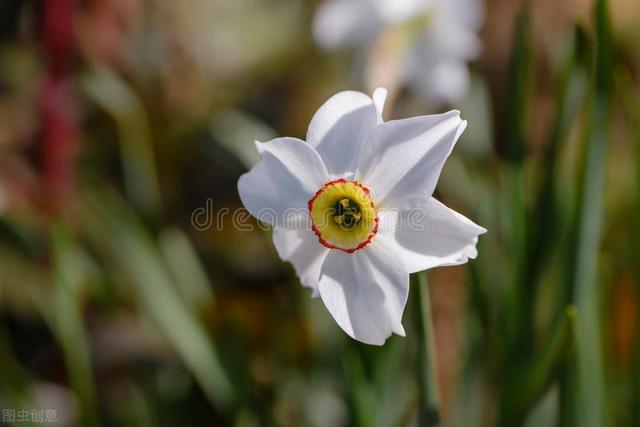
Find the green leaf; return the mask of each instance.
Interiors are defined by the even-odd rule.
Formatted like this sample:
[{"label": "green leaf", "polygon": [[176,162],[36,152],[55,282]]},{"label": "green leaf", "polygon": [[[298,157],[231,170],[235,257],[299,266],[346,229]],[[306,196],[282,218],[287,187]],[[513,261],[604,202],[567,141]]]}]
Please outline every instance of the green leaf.
[{"label": "green leaf", "polygon": [[504,130],[501,138],[498,142],[498,149],[501,155],[508,161],[515,164],[521,164],[524,158],[526,147],[526,136],[527,106],[530,96],[533,55],[533,49],[531,36],[530,13],[526,6],[517,19],[515,36],[511,52],[506,98],[506,104],[504,108],[504,121],[502,125]]},{"label": "green leaf", "polygon": [[576,322],[577,395],[575,419],[580,426],[590,426],[599,427],[608,425],[604,405],[606,395],[602,347],[600,300],[600,292],[598,284],[598,263],[603,217],[603,200],[608,142],[609,101],[611,82],[609,14],[607,0],[597,0],[595,6],[595,56],[591,103],[585,151],[584,166],[578,190],[578,206],[575,222],[576,236],[572,280],[574,301],[578,311]]},{"label": "green leaf", "polygon": [[232,388],[226,373],[220,363],[215,345],[195,316],[183,301],[178,292],[178,286],[174,283],[154,242],[134,216],[117,197],[106,192],[94,189],[89,196],[89,207],[84,213],[83,218],[85,226],[96,242],[108,253],[115,268],[124,274],[136,289],[141,310],[167,339],[196,379],[211,402],[221,407],[228,405],[232,398]]},{"label": "green leaf", "polygon": [[81,84],[88,97],[112,117],[117,127],[124,173],[124,178],[128,196],[133,204],[146,213],[152,214],[159,211],[161,202],[158,178],[155,162],[149,119],[143,104],[132,89],[116,74],[107,68],[99,67],[94,69],[81,78]]}]

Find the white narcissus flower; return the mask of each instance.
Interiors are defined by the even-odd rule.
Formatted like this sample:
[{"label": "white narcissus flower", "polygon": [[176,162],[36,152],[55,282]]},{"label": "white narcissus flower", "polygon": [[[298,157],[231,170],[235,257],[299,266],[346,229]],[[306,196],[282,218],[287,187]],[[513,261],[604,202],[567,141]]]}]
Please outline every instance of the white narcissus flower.
[{"label": "white narcissus flower", "polygon": [[344,91],[333,96],[316,112],[309,125],[306,141],[286,137],[256,144],[262,159],[238,181],[238,189],[242,202],[253,216],[274,226],[273,240],[279,256],[292,264],[303,285],[310,287],[315,295],[319,295],[335,320],[348,335],[364,343],[381,345],[393,332],[405,336],[401,321],[409,290],[409,274],[437,266],[462,264],[477,255],[477,236],[487,231],[432,197],[440,172],[455,143],[467,125],[457,111],[384,122],[381,116],[387,90],[377,89],[372,98],[360,92]]},{"label": "white narcissus flower", "polygon": [[456,101],[462,98],[468,91],[470,80],[467,63],[477,58],[481,50],[481,43],[477,35],[484,19],[484,9],[483,0],[328,0],[320,5],[314,17],[313,28],[314,37],[318,44],[329,51],[352,45],[368,46],[372,44],[384,31],[412,21],[421,22],[419,31],[408,51],[402,69],[401,79],[407,84],[417,90],[431,103]]}]

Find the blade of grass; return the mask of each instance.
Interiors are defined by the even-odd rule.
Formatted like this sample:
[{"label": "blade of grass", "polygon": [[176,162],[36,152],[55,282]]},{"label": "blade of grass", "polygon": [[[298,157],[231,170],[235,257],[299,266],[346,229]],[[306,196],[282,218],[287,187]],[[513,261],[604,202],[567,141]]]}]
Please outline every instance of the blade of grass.
[{"label": "blade of grass", "polygon": [[578,386],[578,369],[575,362],[577,351],[577,322],[578,310],[575,305],[569,305],[567,309],[571,319],[570,328],[571,326],[572,343],[567,354],[565,366],[561,373],[559,382],[560,388],[560,398],[558,426],[572,427],[581,425],[577,420],[577,401],[576,397],[579,391]]},{"label": "blade of grass", "polygon": [[155,325],[173,347],[212,403],[223,408],[230,404],[233,396],[230,382],[219,360],[215,345],[193,314],[182,301],[158,251],[151,238],[119,199],[114,195],[98,197],[101,192],[94,189],[89,197],[89,208],[83,216],[90,234],[107,251],[117,269],[121,270],[131,281],[138,293],[141,310]]},{"label": "blade of grass", "polygon": [[498,148],[505,161],[501,180],[504,184],[509,210],[508,216],[509,226],[509,245],[516,254],[513,274],[505,289],[505,300],[503,304],[509,321],[502,324],[504,328],[502,357],[511,359],[519,353],[528,354],[532,335],[530,324],[530,289],[522,284],[526,282],[526,267],[525,262],[528,258],[528,236],[526,198],[527,185],[524,167],[524,162],[526,147],[526,134],[528,113],[527,106],[531,97],[533,50],[531,36],[530,13],[528,5],[525,5],[517,18],[510,62],[504,128]]},{"label": "blade of grass", "polygon": [[601,333],[600,298],[598,286],[598,258],[603,210],[603,199],[607,150],[607,141],[611,68],[610,67],[610,35],[608,6],[606,0],[597,0],[595,4],[595,72],[593,82],[593,95],[589,115],[584,166],[578,190],[578,208],[576,212],[576,242],[573,269],[573,294],[578,313],[576,324],[576,359],[578,392],[576,406],[576,421],[582,426],[590,426],[599,427],[607,425],[604,403],[605,387]]},{"label": "blade of grass", "polygon": [[159,243],[167,268],[171,274],[174,282],[177,286],[182,298],[189,308],[195,310],[214,305],[215,299],[206,274],[201,264],[195,249],[185,234],[177,229],[171,229],[163,232],[160,236]]},{"label": "blade of grass", "polygon": [[[534,342],[535,302],[538,298],[538,283],[552,252],[558,249],[558,224],[555,188],[556,167],[562,142],[582,102],[581,90],[582,74],[578,70],[577,46],[580,41],[580,29],[576,28],[557,77],[554,121],[551,128],[542,165],[542,183],[533,210],[527,213],[528,258],[524,266],[525,272],[522,276],[522,295],[519,312],[521,323],[516,330],[517,336],[516,352],[510,352],[514,365],[505,381],[506,385],[501,406],[500,425],[520,424],[548,387],[552,384],[564,354],[563,350],[565,346],[560,344],[567,339],[566,315],[563,309],[554,319],[549,333],[538,342]],[[557,287],[564,287],[564,281],[558,280]],[[531,358],[535,346],[539,351]]]},{"label": "blade of grass", "polygon": [[530,96],[531,80],[531,71],[533,58],[529,9],[526,5],[517,19],[515,36],[511,52],[507,90],[507,99],[503,125],[503,137],[498,142],[498,149],[503,158],[513,164],[521,164],[524,158],[526,145],[525,140],[525,133],[527,117],[527,107]]},{"label": "blade of grass", "polygon": [[502,407],[501,421],[497,425],[514,425],[521,424],[530,410],[554,381],[556,374],[564,364],[568,347],[574,345],[573,331],[576,315],[576,310],[574,306],[568,306],[563,315],[552,330],[552,332],[538,352],[522,367],[521,371],[524,375],[515,375],[514,381],[508,382]]},{"label": "blade of grass", "polygon": [[80,417],[82,425],[91,426],[96,426],[100,425],[97,407],[95,386],[93,378],[90,349],[84,325],[81,303],[82,285],[79,273],[79,260],[70,237],[61,225],[52,228],[54,270],[54,286],[52,290],[51,301],[47,302],[42,301],[41,306],[62,349],[71,385],[80,404]]},{"label": "blade of grass", "polygon": [[558,226],[557,220],[556,193],[556,171],[561,144],[567,133],[571,123],[574,119],[578,110],[577,106],[582,104],[581,90],[576,90],[581,80],[581,74],[578,69],[578,44],[581,37],[581,29],[576,26],[574,32],[573,39],[565,60],[557,77],[555,88],[554,119],[548,139],[548,143],[542,163],[543,173],[542,182],[529,225],[534,229],[530,232],[531,240],[530,258],[525,276],[528,287],[533,288],[540,277],[544,265],[550,253],[549,247],[553,244]]},{"label": "blade of grass", "polygon": [[435,342],[428,284],[426,272],[415,273],[411,278],[412,282],[411,291],[417,350],[416,359],[418,374],[419,395],[418,418],[420,426],[436,426],[440,425],[438,381],[436,361]]},{"label": "blade of grass", "polygon": [[511,52],[507,88],[507,95],[502,136],[498,143],[498,151],[506,161],[503,178],[508,196],[510,228],[509,239],[510,245],[517,254],[512,280],[505,288],[506,292],[504,306],[507,312],[505,316],[511,320],[502,324],[505,329],[502,354],[509,358],[514,354],[514,348],[522,348],[522,343],[529,345],[531,334],[526,329],[528,305],[525,288],[521,286],[525,272],[524,260],[527,259],[526,246],[527,239],[526,214],[524,191],[526,187],[523,166],[526,147],[527,106],[530,97],[531,77],[531,70],[533,59],[529,7],[525,5],[517,18],[513,43]]},{"label": "blade of grass", "polygon": [[416,398],[415,390],[411,387],[413,378],[403,375],[407,355],[402,340],[397,337],[390,337],[386,344],[380,347],[366,345],[350,339],[347,343],[343,362],[348,399],[352,402],[353,417],[357,426],[367,427],[406,426],[409,420],[415,414]]},{"label": "blade of grass", "polygon": [[94,69],[81,79],[81,85],[91,100],[104,110],[114,119],[118,132],[126,187],[128,196],[134,205],[146,213],[157,213],[161,204],[159,185],[154,156],[149,121],[143,104],[127,84],[108,68],[99,67]]},{"label": "blade of grass", "polygon": [[342,358],[344,375],[348,391],[347,397],[351,408],[355,426],[362,427],[376,426],[375,408],[376,400],[372,388],[367,380],[365,369],[361,355],[357,351],[357,343],[350,343],[346,348]]}]

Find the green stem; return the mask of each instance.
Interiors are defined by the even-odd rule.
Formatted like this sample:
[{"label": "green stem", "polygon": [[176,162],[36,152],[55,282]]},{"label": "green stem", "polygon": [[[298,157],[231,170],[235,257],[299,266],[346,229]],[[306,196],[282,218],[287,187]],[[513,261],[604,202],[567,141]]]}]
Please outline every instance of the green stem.
[{"label": "green stem", "polygon": [[604,403],[607,396],[604,365],[604,357],[602,349],[600,288],[598,284],[598,262],[604,209],[603,208],[605,190],[606,162],[608,147],[608,127],[610,82],[611,78],[610,57],[610,35],[608,6],[606,0],[597,0],[595,7],[596,38],[595,43],[595,72],[593,84],[593,97],[590,111],[586,150],[578,196],[578,210],[575,220],[576,234],[572,282],[573,288],[573,299],[578,310],[576,321],[576,359],[578,393],[576,408],[576,420],[580,426],[592,427],[608,425],[606,409]]},{"label": "green stem", "polygon": [[439,395],[437,383],[437,375],[434,332],[429,293],[426,272],[420,272],[412,276],[412,292],[415,332],[417,339],[417,355],[416,360],[419,377],[419,398],[418,413],[420,426],[440,426],[439,405]]}]

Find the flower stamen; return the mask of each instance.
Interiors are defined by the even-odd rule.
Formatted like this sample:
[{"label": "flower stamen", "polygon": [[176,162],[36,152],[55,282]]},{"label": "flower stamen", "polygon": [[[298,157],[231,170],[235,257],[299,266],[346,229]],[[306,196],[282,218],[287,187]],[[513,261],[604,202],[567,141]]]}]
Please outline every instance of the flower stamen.
[{"label": "flower stamen", "polygon": [[342,198],[336,205],[333,210],[334,216],[334,221],[344,229],[351,230],[358,224],[362,216],[359,205],[355,202],[346,198]]}]

